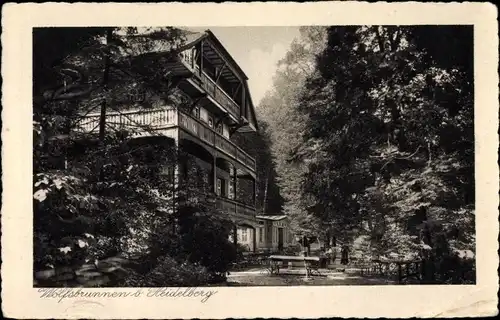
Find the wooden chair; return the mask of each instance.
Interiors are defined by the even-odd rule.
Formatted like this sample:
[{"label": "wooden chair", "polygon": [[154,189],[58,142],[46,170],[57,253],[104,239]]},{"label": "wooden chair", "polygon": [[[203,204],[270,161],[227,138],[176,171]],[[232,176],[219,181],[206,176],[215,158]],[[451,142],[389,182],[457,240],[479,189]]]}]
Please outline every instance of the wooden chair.
[{"label": "wooden chair", "polygon": [[322,275],[320,271],[319,272],[320,265],[320,261],[310,261],[306,263],[306,269],[307,275],[312,275],[316,274],[321,276]]}]

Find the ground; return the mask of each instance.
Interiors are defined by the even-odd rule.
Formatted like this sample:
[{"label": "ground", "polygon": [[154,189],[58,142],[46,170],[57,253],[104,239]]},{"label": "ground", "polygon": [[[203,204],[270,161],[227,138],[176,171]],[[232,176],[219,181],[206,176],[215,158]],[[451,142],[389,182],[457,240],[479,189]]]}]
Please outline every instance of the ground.
[{"label": "ground", "polygon": [[228,275],[226,285],[231,286],[275,286],[312,285],[380,285],[395,284],[395,282],[387,279],[368,277],[359,275],[350,270],[341,271],[320,269],[320,274],[312,276],[309,279],[305,277],[305,273],[304,269],[299,269],[285,270],[282,274],[276,275],[271,275],[263,268],[253,268],[243,271],[233,271]]}]

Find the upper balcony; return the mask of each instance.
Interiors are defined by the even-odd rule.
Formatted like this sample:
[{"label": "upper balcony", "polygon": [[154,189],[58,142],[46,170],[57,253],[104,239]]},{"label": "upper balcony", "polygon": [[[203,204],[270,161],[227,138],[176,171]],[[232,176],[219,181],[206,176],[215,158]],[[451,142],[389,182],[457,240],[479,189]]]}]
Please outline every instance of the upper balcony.
[{"label": "upper balcony", "polygon": [[[254,174],[256,170],[256,161],[233,142],[214,130],[202,121],[192,117],[181,111],[175,108],[166,108],[162,109],[135,110],[118,112],[111,112],[106,115],[106,125],[116,130],[131,130],[134,136],[168,135],[168,131],[178,127],[182,129],[211,147],[221,152],[241,165]],[[93,114],[85,115],[80,121],[74,132],[85,133],[97,133],[99,125],[100,114]]]},{"label": "upper balcony", "polygon": [[[243,102],[244,96],[244,90],[242,87],[241,81],[231,74],[230,69],[226,70],[225,65],[218,65],[214,62],[210,63],[208,59],[204,58],[204,63],[195,57],[197,51],[193,50],[187,50],[180,53],[181,62],[195,77],[191,79],[191,84],[195,85],[206,92],[213,103],[218,105],[219,109],[226,111],[232,116],[235,121],[239,121],[241,116],[246,117],[241,109],[244,108]],[[208,70],[214,70],[211,77]],[[210,61],[214,61],[213,57]]]},{"label": "upper balcony", "polygon": [[[210,30],[203,33],[197,33],[187,38],[186,43],[176,50],[177,54],[167,54],[167,59],[159,59],[167,72],[164,76],[193,100],[193,104],[200,104],[217,118],[229,123],[233,130],[241,133],[258,131],[258,124],[248,85],[248,78],[240,67]],[[165,52],[160,51],[148,54],[151,64],[158,63],[157,58],[165,57]]]},{"label": "upper balcony", "polygon": [[234,60],[213,35],[204,37],[181,48],[176,58],[169,62],[167,67],[171,71],[171,75],[181,80],[178,86],[188,95],[196,100],[203,95],[203,104],[210,112],[219,117],[224,116],[229,120],[238,132],[248,132],[257,131],[258,127],[254,109],[247,82],[248,78]]},{"label": "upper balcony", "polygon": [[204,72],[201,72],[200,77],[200,83],[209,96],[218,103],[224,108],[233,116],[237,119],[240,117],[240,106],[223,90]]}]

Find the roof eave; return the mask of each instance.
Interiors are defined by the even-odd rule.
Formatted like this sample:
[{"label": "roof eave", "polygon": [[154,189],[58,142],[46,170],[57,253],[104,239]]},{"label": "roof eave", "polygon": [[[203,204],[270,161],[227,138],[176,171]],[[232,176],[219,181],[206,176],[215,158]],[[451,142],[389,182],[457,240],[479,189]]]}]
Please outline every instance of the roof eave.
[{"label": "roof eave", "polygon": [[248,80],[248,77],[236,61],[235,61],[227,50],[211,30],[208,29],[204,32],[209,36],[222,51],[222,52],[230,61],[235,67],[239,73],[243,76],[244,80]]}]

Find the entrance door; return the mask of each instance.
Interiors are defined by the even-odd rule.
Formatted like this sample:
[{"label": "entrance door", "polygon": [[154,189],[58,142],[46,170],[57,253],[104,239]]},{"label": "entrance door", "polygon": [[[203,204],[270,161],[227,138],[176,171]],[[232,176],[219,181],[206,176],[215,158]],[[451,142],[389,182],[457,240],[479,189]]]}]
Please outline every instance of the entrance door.
[{"label": "entrance door", "polygon": [[278,228],[278,250],[281,251],[283,250],[284,239],[284,235],[283,228]]}]

